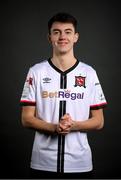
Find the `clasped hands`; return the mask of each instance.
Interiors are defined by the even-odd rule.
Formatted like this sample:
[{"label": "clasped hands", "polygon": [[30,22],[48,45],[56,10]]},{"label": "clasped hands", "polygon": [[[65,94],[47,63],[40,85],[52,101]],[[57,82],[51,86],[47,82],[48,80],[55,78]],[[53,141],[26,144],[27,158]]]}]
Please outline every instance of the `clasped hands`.
[{"label": "clasped hands", "polygon": [[65,135],[69,133],[71,131],[73,123],[73,121],[70,115],[71,114],[66,113],[68,114],[66,114],[63,116],[61,118],[59,122],[59,123],[56,128],[56,132],[59,134]]}]

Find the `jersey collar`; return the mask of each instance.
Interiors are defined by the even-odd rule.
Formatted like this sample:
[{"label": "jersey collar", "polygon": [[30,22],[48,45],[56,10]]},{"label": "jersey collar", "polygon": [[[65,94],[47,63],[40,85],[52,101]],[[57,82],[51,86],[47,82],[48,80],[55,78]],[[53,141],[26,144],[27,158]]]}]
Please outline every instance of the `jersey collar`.
[{"label": "jersey collar", "polygon": [[66,74],[70,72],[74,69],[75,69],[78,64],[79,64],[79,63],[78,59],[76,62],[72,67],[65,71],[62,71],[58,68],[52,63],[51,58],[50,59],[49,57],[48,62],[52,68],[56,70],[58,72],[62,74]]}]

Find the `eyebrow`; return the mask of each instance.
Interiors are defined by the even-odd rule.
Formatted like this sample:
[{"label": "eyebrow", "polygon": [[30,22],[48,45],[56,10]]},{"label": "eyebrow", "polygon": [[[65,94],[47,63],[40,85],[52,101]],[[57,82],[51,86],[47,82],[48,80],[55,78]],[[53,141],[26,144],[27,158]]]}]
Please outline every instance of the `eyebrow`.
[{"label": "eyebrow", "polygon": [[[70,28],[68,28],[63,31],[74,31]],[[56,28],[56,29],[51,30],[54,32],[55,31],[61,31],[61,30]]]}]

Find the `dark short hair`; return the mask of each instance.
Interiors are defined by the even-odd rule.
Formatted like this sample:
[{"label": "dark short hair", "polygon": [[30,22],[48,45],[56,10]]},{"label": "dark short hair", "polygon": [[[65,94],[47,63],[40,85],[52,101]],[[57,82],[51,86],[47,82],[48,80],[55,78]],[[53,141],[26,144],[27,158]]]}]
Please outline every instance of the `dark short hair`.
[{"label": "dark short hair", "polygon": [[73,24],[75,31],[76,33],[77,29],[77,21],[75,17],[70,14],[64,12],[60,12],[56,14],[48,21],[48,31],[50,35],[51,28],[54,22],[56,22],[69,23]]}]

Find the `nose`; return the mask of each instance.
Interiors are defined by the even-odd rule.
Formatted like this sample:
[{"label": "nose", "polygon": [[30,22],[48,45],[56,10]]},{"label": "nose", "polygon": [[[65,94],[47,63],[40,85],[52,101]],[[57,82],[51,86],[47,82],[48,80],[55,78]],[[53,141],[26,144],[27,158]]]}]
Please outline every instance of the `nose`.
[{"label": "nose", "polygon": [[65,34],[66,33],[62,32],[61,31],[59,39],[61,40],[62,38],[62,40],[65,39]]}]

